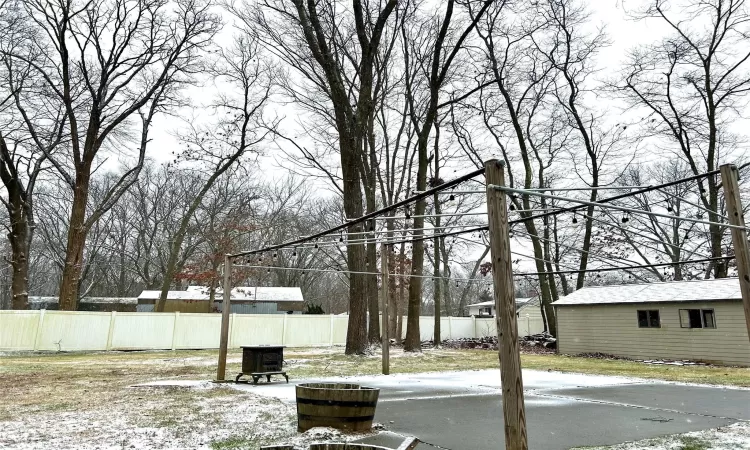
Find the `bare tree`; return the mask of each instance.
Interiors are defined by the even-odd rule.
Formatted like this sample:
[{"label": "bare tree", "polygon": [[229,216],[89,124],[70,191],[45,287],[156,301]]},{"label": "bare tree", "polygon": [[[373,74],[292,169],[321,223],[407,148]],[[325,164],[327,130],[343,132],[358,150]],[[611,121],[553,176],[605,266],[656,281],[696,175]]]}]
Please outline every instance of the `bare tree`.
[{"label": "bare tree", "polygon": [[[363,216],[362,183],[369,174],[365,167],[368,157],[365,147],[374,108],[373,92],[375,60],[387,21],[396,7],[397,1],[390,0],[381,5],[353,1],[350,10],[343,14],[341,2],[308,2],[294,0],[290,6],[286,2],[266,0],[253,12],[233,10],[252,29],[263,30],[259,35],[279,58],[300,73],[312,86],[314,92],[322,93],[327,101],[310,100],[309,94],[290,89],[290,94],[328,119],[337,132],[344,209],[347,219]],[[350,273],[350,310],[346,350],[346,354],[363,354],[367,347],[367,276],[355,272],[365,272],[368,264],[374,264],[374,254],[369,259],[364,245],[347,245],[347,261]],[[358,225],[348,229],[348,233],[361,233],[365,227]]]},{"label": "bare tree", "polygon": [[[199,53],[211,40],[218,27],[218,18],[209,11],[210,5],[191,0],[177,1],[93,0],[84,4],[41,0],[23,0],[23,5],[34,35],[32,52],[13,52],[10,57],[31,66],[64,113],[64,123],[68,140],[65,153],[45,153],[46,157],[74,193],[67,236],[66,255],[59,296],[61,309],[76,310],[78,284],[81,274],[86,236],[93,225],[123,194],[136,179],[142,166],[146,151],[149,129],[155,115],[176,98],[177,89],[199,68],[196,64]],[[140,116],[141,130],[135,141],[134,163],[124,171],[100,204],[89,212],[89,190],[92,174],[99,164],[102,149],[127,148],[131,138],[125,133],[134,116]],[[40,55],[41,61],[31,58],[34,53]]]},{"label": "bare tree", "polygon": [[193,199],[181,222],[172,242],[161,288],[160,298],[156,305],[156,312],[162,312],[166,303],[168,292],[177,268],[177,264],[186,232],[192,216],[217,180],[244,157],[257,151],[256,146],[266,138],[275,124],[268,125],[263,122],[264,107],[272,95],[271,69],[259,55],[257,42],[249,36],[241,35],[236,38],[232,47],[222,53],[221,62],[211,71],[218,81],[226,83],[229,93],[222,93],[211,108],[216,118],[214,122],[203,126],[192,124],[179,137],[185,148],[177,157],[175,164],[184,161],[187,166],[204,180],[201,189]]},{"label": "bare tree", "polygon": [[[53,152],[63,139],[62,111],[49,103],[39,78],[34,72],[32,64],[39,63],[41,58],[31,47],[33,36],[29,32],[28,22],[18,2],[5,1],[0,4],[0,33],[4,36],[0,43],[0,136],[0,178],[8,196],[0,198],[8,213],[7,234],[11,250],[10,261],[12,269],[11,296],[13,309],[28,309],[28,298],[29,260],[35,227],[34,216],[34,193],[38,178],[45,167],[46,154]],[[28,62],[13,58],[14,53],[26,53]],[[50,122],[56,125],[50,127],[45,125]]]},{"label": "bare tree", "polygon": [[[668,28],[669,34],[659,42],[634,49],[630,54],[623,75],[623,81],[615,86],[618,93],[633,107],[648,112],[641,124],[646,135],[655,138],[654,146],[659,147],[665,140],[668,144],[667,149],[677,154],[686,161],[693,174],[714,171],[723,162],[734,156],[731,149],[735,140],[731,130],[731,123],[738,115],[738,109],[750,88],[750,51],[747,44],[747,38],[750,31],[750,10],[745,0],[689,0],[678,2],[652,0],[646,8],[634,14],[635,18],[642,20],[656,20]],[[720,203],[721,189],[718,174],[705,178],[701,185],[701,204],[710,211],[707,218],[713,222],[720,222]],[[711,225],[711,257],[720,257],[723,253],[722,248],[723,228],[719,225]],[[713,276],[719,278],[727,276],[727,264],[723,261],[712,262]]]},{"label": "bare tree", "polygon": [[[485,12],[494,2],[490,0],[480,2],[478,12],[466,23],[461,23],[465,17],[461,17],[461,12],[455,10],[457,2],[450,0],[445,3],[442,15],[436,22],[433,13],[417,16],[418,23],[410,23],[402,28],[402,40],[405,68],[406,96],[409,116],[417,134],[417,173],[415,189],[421,192],[427,188],[427,173],[429,164],[428,151],[432,129],[437,118],[439,109],[447,104],[440,104],[440,97],[457,56],[466,49],[465,44]],[[417,277],[410,280],[407,313],[407,331],[404,347],[405,351],[421,351],[419,319],[422,296],[422,285],[421,278]],[[424,263],[424,242],[418,238],[412,246],[411,275],[422,275]],[[413,225],[415,237],[419,238],[423,234],[426,199],[421,199],[415,203]]]}]

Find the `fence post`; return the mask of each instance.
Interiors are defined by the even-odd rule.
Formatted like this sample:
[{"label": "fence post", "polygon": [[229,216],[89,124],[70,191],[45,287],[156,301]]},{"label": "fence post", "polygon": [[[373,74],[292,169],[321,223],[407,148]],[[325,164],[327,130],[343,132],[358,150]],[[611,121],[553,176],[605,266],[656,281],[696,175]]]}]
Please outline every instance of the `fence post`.
[{"label": "fence post", "polygon": [[111,313],[110,321],[106,346],[106,350],[108,351],[112,349],[112,342],[115,324],[116,318],[116,312],[118,311],[112,310]]},{"label": "fence post", "polygon": [[172,339],[171,350],[174,351],[176,350],[176,335],[179,317],[179,311],[175,311],[174,313],[173,330],[172,335],[173,333]]},{"label": "fence post", "polygon": [[478,338],[479,337],[477,331],[476,318],[477,317],[473,315],[471,316],[472,320],[473,336],[474,338]]},{"label": "fence post", "polygon": [[46,311],[45,309],[41,309],[39,313],[39,318],[37,331],[35,337],[34,343],[33,350],[36,351],[39,349],[39,341],[40,341],[43,329],[44,316]]},{"label": "fence post", "polygon": [[531,334],[530,323],[530,316],[527,312],[526,317],[527,321],[527,325],[526,334],[527,336]]},{"label": "fence post", "polygon": [[228,337],[229,346],[233,347],[234,348],[238,346],[234,340],[234,334],[235,324],[237,313],[231,313],[230,318],[229,339]]},{"label": "fence post", "polygon": [[454,339],[453,335],[452,334],[452,317],[450,316],[448,316],[448,339]]},{"label": "fence post", "polygon": [[330,316],[330,346],[333,347],[334,343],[334,316],[332,313]]},{"label": "fence post", "polygon": [[286,345],[285,338],[285,334],[287,323],[287,314],[283,314],[282,328],[281,345]]}]

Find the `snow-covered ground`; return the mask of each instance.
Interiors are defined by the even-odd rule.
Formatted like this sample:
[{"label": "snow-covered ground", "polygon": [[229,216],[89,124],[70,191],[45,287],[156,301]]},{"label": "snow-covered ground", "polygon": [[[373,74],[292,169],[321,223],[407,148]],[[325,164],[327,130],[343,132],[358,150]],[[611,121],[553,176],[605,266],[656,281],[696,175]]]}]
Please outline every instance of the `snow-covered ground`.
[{"label": "snow-covered ground", "polygon": [[740,422],[729,426],[659,438],[644,440],[607,447],[586,447],[586,450],[639,450],[643,449],[658,450],[750,450],[750,422]]},{"label": "snow-covered ground", "polygon": [[[69,449],[95,450],[112,449],[210,449],[222,442],[246,442],[248,446],[239,448],[256,448],[259,442],[267,443],[292,437],[296,434],[296,419],[294,406],[271,398],[265,398],[250,394],[236,395],[236,391],[217,386],[210,384],[168,388],[170,392],[186,398],[178,407],[184,409],[183,416],[176,420],[165,409],[175,407],[171,402],[161,402],[158,393],[162,388],[133,388],[141,411],[132,411],[133,405],[124,403],[104,404],[89,410],[46,412],[16,420],[2,422],[0,433],[0,448],[21,450],[52,449],[58,450]],[[188,399],[187,390],[202,390],[199,394]]]}]

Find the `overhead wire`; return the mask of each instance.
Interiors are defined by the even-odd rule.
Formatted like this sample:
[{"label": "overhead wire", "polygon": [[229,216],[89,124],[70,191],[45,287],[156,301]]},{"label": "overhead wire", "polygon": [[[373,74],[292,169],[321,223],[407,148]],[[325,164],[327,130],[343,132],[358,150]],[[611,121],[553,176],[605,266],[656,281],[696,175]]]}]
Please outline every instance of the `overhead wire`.
[{"label": "overhead wire", "polygon": [[[537,192],[533,192],[509,187],[493,185],[494,189],[508,193],[524,194],[533,195],[546,198],[577,203],[586,206],[592,206],[613,209],[634,214],[640,214],[673,219],[675,216],[650,211],[608,204],[604,205],[598,202],[592,202],[584,200],[570,198]],[[698,223],[709,225],[716,225],[748,231],[748,227],[738,226],[691,218],[682,218],[683,221]]]},{"label": "overhead wire", "polygon": [[303,243],[307,241],[344,230],[360,224],[385,213],[399,208],[428,197],[434,193],[450,188],[474,177],[483,174],[485,170],[481,168],[459,177],[455,179],[413,196],[365,215],[356,219],[349,220],[345,223],[338,225],[326,230],[305,238],[299,238],[286,242],[266,247],[258,250],[244,251],[230,255],[231,258],[275,250]]}]

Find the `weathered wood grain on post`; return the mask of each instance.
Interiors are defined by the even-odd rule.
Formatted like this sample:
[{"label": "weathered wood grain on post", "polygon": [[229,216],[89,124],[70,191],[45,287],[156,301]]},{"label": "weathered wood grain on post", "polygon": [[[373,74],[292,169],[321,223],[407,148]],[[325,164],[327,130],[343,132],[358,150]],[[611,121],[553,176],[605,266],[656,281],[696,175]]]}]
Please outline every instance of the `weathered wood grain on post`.
[{"label": "weathered wood grain on post", "polygon": [[[743,303],[748,335],[750,338],[750,253],[748,249],[747,233],[744,229],[736,228],[731,228],[731,233],[736,261],[738,270],[738,275]],[[725,197],[728,219],[731,225],[745,227],[743,211],[738,183],[738,170],[736,166],[731,164],[725,164],[720,167],[720,170]]]},{"label": "weathered wood grain on post", "polygon": [[226,254],[223,269],[224,273],[223,292],[223,302],[221,327],[220,336],[220,344],[217,374],[217,381],[221,381],[225,380],[227,353],[228,349],[229,327],[230,314],[231,306],[230,302],[231,298],[231,281],[232,261],[229,255]]},{"label": "weathered wood grain on post", "polygon": [[490,185],[504,186],[504,163],[498,160],[490,160],[485,163],[485,173],[487,185],[487,201],[491,256],[492,260],[495,304],[501,377],[504,418],[505,444],[506,450],[528,450],[525,410],[519,348],[510,245],[507,207],[505,193],[494,189]]}]

